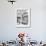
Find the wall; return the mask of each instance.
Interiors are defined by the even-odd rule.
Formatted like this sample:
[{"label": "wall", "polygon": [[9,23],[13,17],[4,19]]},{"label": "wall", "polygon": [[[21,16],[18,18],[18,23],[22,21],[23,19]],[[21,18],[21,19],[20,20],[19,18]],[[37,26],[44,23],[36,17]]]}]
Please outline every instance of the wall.
[{"label": "wall", "polygon": [[[46,5],[46,3],[45,3],[46,1],[45,0],[17,0],[17,2],[13,5],[12,4],[7,2],[7,0],[0,0],[0,40],[11,40],[11,39],[15,39],[17,36],[18,33],[22,31],[23,32],[29,33],[31,35],[31,37],[34,40],[40,41],[40,40],[46,40],[45,34],[46,35],[46,21],[45,20],[46,20],[46,6],[45,5]],[[16,28],[16,21],[15,20],[16,20],[16,10],[17,8],[31,8],[31,28],[21,28],[19,29],[19,28]],[[25,3],[25,2],[27,2]],[[32,29],[31,29],[32,28]]]}]

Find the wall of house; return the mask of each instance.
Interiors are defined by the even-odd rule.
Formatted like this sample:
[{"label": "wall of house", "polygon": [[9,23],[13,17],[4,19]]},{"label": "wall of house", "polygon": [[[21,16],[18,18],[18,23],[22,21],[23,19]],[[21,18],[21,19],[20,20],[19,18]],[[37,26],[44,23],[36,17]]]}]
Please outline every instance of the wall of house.
[{"label": "wall of house", "polygon": [[[19,32],[23,32],[27,33],[31,35],[31,39],[39,41],[42,40],[46,40],[46,1],[44,0],[17,0],[17,2],[12,5],[11,3],[7,2],[7,0],[0,0],[0,40],[12,40],[10,39],[15,40],[17,36],[17,35]],[[16,28],[16,9],[19,8],[31,8],[31,28]]]}]

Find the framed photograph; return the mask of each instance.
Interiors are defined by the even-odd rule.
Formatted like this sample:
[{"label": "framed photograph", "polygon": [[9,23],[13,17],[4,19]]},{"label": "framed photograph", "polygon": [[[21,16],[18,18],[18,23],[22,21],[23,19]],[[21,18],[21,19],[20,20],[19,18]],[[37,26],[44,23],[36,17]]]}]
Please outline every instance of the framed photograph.
[{"label": "framed photograph", "polygon": [[25,8],[18,8],[16,11],[16,27],[20,28],[31,27],[31,9]]}]

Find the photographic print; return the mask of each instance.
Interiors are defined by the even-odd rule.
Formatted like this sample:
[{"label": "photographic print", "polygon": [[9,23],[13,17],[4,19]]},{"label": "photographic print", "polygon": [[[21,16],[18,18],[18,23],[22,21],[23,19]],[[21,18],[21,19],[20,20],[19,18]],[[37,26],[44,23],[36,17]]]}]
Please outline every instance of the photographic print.
[{"label": "photographic print", "polygon": [[17,17],[16,22],[16,27],[30,27],[31,22],[30,24],[31,18],[31,14],[30,9],[24,8],[19,8],[21,9],[17,9],[17,14],[16,19]]}]

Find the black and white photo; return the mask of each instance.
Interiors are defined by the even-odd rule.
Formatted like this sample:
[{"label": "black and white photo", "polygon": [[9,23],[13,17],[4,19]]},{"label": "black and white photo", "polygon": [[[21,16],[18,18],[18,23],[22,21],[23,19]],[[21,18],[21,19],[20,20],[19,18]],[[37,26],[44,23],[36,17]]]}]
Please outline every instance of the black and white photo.
[{"label": "black and white photo", "polygon": [[29,27],[30,25],[30,23],[31,19],[30,21],[31,16],[30,13],[30,9],[24,8],[19,8],[21,9],[17,9],[17,14],[16,18],[17,16],[16,23],[17,25],[15,26],[20,27]]}]

